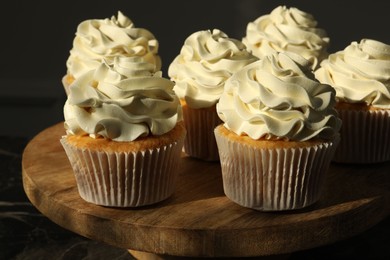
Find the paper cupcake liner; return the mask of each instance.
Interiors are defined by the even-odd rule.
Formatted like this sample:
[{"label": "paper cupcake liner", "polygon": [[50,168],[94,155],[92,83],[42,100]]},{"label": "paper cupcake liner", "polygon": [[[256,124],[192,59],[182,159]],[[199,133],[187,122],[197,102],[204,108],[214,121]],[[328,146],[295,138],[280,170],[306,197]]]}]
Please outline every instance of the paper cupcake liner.
[{"label": "paper cupcake liner", "polygon": [[207,161],[218,161],[219,159],[218,149],[215,138],[214,131],[215,127],[221,123],[222,123],[216,112],[215,107],[202,109],[193,109],[186,106],[183,109],[183,117],[185,126],[187,131],[187,135],[185,139],[183,150],[185,153],[192,157],[198,158]]},{"label": "paper cupcake liner", "polygon": [[161,201],[169,197],[174,193],[178,176],[177,168],[180,161],[180,156],[183,143],[183,139],[163,147],[144,151],[124,153],[118,152],[104,152],[92,151],[85,149],[80,149],[68,143],[65,138],[61,138],[61,142],[69,159],[74,172],[80,196],[86,201],[99,205],[118,207],[136,207],[153,204]]},{"label": "paper cupcake liner", "polygon": [[242,206],[262,211],[277,211],[298,209],[306,207],[318,201],[322,192],[325,177],[339,139],[333,141],[304,148],[259,149],[259,148],[232,141],[225,137],[216,134],[217,143],[219,148],[224,192],[229,199]]},{"label": "paper cupcake liner", "polygon": [[346,163],[356,163],[360,164],[369,163],[376,163],[390,160],[390,112],[384,110],[372,111],[338,110],[339,115],[342,121],[342,126],[340,131],[341,139],[340,143],[335,153],[334,160],[335,162]]}]

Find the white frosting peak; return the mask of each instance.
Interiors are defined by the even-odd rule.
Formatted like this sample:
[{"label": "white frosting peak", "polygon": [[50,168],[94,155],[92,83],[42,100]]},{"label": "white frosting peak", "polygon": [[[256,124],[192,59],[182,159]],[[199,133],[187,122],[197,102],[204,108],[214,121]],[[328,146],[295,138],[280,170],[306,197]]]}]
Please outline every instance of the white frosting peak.
[{"label": "white frosting peak", "polygon": [[147,62],[152,63],[155,67],[154,71],[159,71],[161,67],[161,61],[158,52],[159,45],[153,34],[147,30],[142,28],[136,28],[131,20],[119,11],[117,17],[114,16],[109,19],[96,19],[86,20],[80,23],[77,29],[70,55],[67,61],[67,73],[77,78],[87,71],[97,68],[101,63],[103,59],[110,65],[116,56],[126,56],[130,57],[135,56],[143,58]]},{"label": "white frosting peak", "polygon": [[217,29],[212,30],[214,31],[207,30],[195,32],[186,39],[180,53],[169,66],[168,74],[172,80],[176,83],[174,90],[179,97],[185,100],[188,105],[193,108],[199,108],[210,107],[216,104],[223,90],[225,82],[232,74],[248,64],[258,59],[247,51],[244,45],[241,41],[230,38],[224,33]]},{"label": "white frosting peak", "polygon": [[314,70],[322,60],[328,56],[327,49],[329,43],[329,39],[326,33],[323,29],[317,28],[317,22],[312,15],[293,7],[288,9],[286,6],[278,6],[269,14],[261,16],[252,22],[248,23],[245,37],[243,38],[243,42],[254,55],[260,58],[276,52],[283,52],[285,51],[297,53],[310,61]]},{"label": "white frosting peak", "polygon": [[102,137],[117,141],[132,141],[141,136],[154,135],[162,135],[175,127],[178,121],[182,121],[182,113],[180,103],[173,90],[173,82],[168,79],[162,78],[160,72],[154,73],[154,66],[149,63],[143,62],[139,57],[116,57],[111,65],[104,62],[95,70],[91,70],[78,78],[71,84],[69,95],[64,107],[65,125],[68,134],[75,135],[89,135],[94,138]]},{"label": "white frosting peak", "polygon": [[322,61],[320,68],[315,71],[315,75],[318,80],[332,86],[336,89],[336,96],[341,101],[352,103],[365,103],[379,108],[390,109],[390,45],[371,39],[363,39],[359,42],[353,42],[343,50],[330,55],[327,60]]},{"label": "white frosting peak", "polygon": [[217,113],[227,128],[239,135],[247,135],[253,139],[270,138],[304,141],[316,137],[327,139],[332,139],[339,130],[341,123],[334,108],[335,100],[335,90],[328,85],[321,84],[314,78],[308,61],[297,54],[289,53],[277,53],[266,57],[245,67],[235,74],[226,82],[224,91],[217,105]]}]

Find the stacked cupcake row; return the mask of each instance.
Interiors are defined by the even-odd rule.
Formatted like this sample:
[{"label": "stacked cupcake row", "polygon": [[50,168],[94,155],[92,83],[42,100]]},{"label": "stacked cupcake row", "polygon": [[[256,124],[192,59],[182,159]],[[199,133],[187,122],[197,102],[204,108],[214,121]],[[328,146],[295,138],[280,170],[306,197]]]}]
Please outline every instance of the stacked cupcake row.
[{"label": "stacked cupcake row", "polygon": [[320,197],[323,183],[331,161],[354,163],[375,163],[390,160],[390,145],[387,135],[390,124],[389,110],[390,106],[390,46],[374,40],[365,39],[353,43],[344,50],[328,55],[327,50],[329,39],[324,30],[316,27],[317,23],[313,16],[298,9],[281,6],[248,24],[246,36],[241,41],[229,37],[218,29],[195,32],[186,39],[179,53],[169,66],[168,79],[162,77],[157,41],[148,30],[135,27],[131,20],[119,12],[117,17],[101,20],[86,20],[79,25],[67,65],[68,70],[62,81],[69,96],[64,108],[66,135],[61,140],[74,170],[80,194],[86,201],[105,206],[134,207],[152,204],[165,199],[173,194],[182,148],[187,155],[203,160],[220,162],[224,191],[228,198],[242,206],[267,211],[299,209],[315,203]]}]

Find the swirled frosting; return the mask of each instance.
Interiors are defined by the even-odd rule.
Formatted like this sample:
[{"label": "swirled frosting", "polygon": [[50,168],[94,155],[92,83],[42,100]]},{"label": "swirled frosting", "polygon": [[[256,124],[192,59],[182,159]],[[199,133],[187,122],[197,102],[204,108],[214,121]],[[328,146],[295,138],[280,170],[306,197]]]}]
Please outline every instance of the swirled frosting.
[{"label": "swirled frosting", "polygon": [[141,57],[146,61],[155,65],[155,71],[161,70],[161,60],[158,54],[158,42],[150,31],[142,28],[136,28],[131,20],[119,11],[117,17],[113,16],[109,19],[93,19],[84,21],[79,24],[77,28],[76,35],[73,41],[73,46],[70,51],[70,55],[66,62],[67,68],[67,73],[76,78],[85,72],[98,67],[103,59],[109,64],[112,64],[115,56],[136,56]]},{"label": "swirled frosting", "polygon": [[223,90],[225,81],[235,72],[250,63],[254,62],[257,58],[248,52],[241,41],[228,37],[225,33],[217,29],[211,30],[207,30],[199,31],[192,34],[186,39],[182,47],[179,55],[173,60],[168,69],[168,74],[175,83],[174,91],[180,98],[185,100],[189,107],[195,108],[206,108],[216,104]]},{"label": "swirled frosting", "polygon": [[168,79],[161,77],[161,72],[154,73],[154,65],[144,62],[138,57],[116,57],[111,65],[103,62],[96,70],[92,70],[79,77],[71,84],[69,95],[64,107],[65,126],[68,135],[88,135],[94,138],[102,137],[117,141],[132,141],[142,136],[163,134],[173,129],[178,121],[182,120],[182,113],[180,103],[173,90],[174,83]]},{"label": "swirled frosting", "polygon": [[323,139],[332,139],[340,129],[341,123],[334,108],[335,102],[335,90],[328,85],[319,83],[314,77],[311,71],[310,64],[305,58],[293,53],[277,53],[265,57],[259,61],[252,63],[233,75],[226,83],[224,91],[217,105],[217,112],[225,127],[239,135],[246,135],[256,140],[261,138],[270,139],[280,139],[298,141],[305,141],[315,137]]},{"label": "swirled frosting", "polygon": [[343,50],[330,55],[327,60],[323,61],[319,69],[315,71],[315,76],[319,81],[333,86],[336,90],[336,96],[338,100],[350,103],[365,103],[372,106],[385,109],[390,109],[390,45],[371,39],[363,39],[359,42],[353,42]]},{"label": "swirled frosting", "polygon": [[317,27],[317,22],[312,15],[293,7],[289,8],[285,6],[278,6],[270,13],[259,17],[252,22],[248,23],[245,36],[242,41],[253,54],[260,58],[273,53],[287,51],[296,53],[309,60],[312,64],[312,69],[315,69],[323,59],[327,57],[327,48],[329,44],[329,39],[325,30]]}]

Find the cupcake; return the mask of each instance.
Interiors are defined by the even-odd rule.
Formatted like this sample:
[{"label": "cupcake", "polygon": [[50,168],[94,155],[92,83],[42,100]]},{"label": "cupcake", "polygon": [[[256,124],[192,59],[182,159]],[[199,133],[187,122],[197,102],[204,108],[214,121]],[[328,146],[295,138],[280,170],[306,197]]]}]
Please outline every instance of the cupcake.
[{"label": "cupcake", "polygon": [[390,160],[390,139],[389,135],[390,129],[390,45],[371,39],[362,39],[360,42],[354,41],[344,49],[329,55],[328,59],[323,61],[319,69],[315,71],[316,78],[321,82],[333,86],[336,91],[336,108],[343,122],[341,130],[341,143],[336,151],[334,161],[344,163],[357,163],[362,164],[383,162]]},{"label": "cupcake", "polygon": [[329,39],[325,30],[317,27],[317,22],[312,15],[293,7],[289,8],[285,6],[278,6],[268,14],[259,17],[255,20],[248,23],[246,30],[246,34],[242,41],[253,54],[261,59],[263,57],[276,52],[283,52],[287,51],[296,53],[302,56],[311,62],[312,69],[315,69],[324,58],[328,55],[327,50],[329,43]]},{"label": "cupcake", "polygon": [[92,19],[83,21],[78,25],[72,48],[69,56],[66,62],[67,72],[62,81],[64,87],[67,95],[69,91],[68,88],[74,79],[79,77],[84,73],[97,68],[101,63],[103,59],[111,66],[116,56],[137,57],[142,57],[145,61],[155,65],[155,72],[161,70],[161,60],[158,54],[158,42],[150,31],[142,28],[137,28],[130,19],[118,11],[117,17],[113,16],[109,19]]},{"label": "cupcake", "polygon": [[249,53],[241,41],[228,37],[225,33],[215,28],[213,31],[207,30],[199,31],[192,34],[186,39],[182,47],[179,55],[173,60],[168,69],[168,74],[171,80],[175,82],[174,90],[180,99],[183,110],[183,120],[188,133],[184,145],[184,150],[189,156],[207,161],[219,161],[218,152],[213,131],[215,127],[221,123],[219,118],[216,113],[215,106],[223,90],[225,82],[232,74],[248,64],[253,62],[258,59]]},{"label": "cupcake", "polygon": [[66,135],[62,137],[61,141],[74,172],[80,196],[86,201],[98,205],[117,207],[137,207],[157,203],[171,196],[175,190],[178,173],[177,168],[180,161],[183,144],[186,132],[182,121],[182,113],[180,103],[173,90],[173,82],[168,79],[162,77],[160,72],[154,73],[154,65],[143,61],[138,57],[115,57],[113,63],[109,64],[103,61],[96,69],[85,73],[76,79],[70,86],[70,92],[64,107]]},{"label": "cupcake", "polygon": [[222,173],[223,187],[226,196],[234,202],[244,207],[262,211],[273,211],[292,210],[306,207],[318,201],[321,195],[323,185],[330,163],[339,140],[339,131],[341,122],[334,108],[335,102],[335,90],[327,84],[321,84],[315,79],[311,70],[311,64],[301,56],[293,53],[275,53],[249,65],[233,75],[225,84],[225,89],[217,105],[217,113],[224,123],[215,128],[215,135],[218,146]]}]

